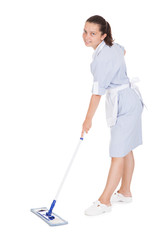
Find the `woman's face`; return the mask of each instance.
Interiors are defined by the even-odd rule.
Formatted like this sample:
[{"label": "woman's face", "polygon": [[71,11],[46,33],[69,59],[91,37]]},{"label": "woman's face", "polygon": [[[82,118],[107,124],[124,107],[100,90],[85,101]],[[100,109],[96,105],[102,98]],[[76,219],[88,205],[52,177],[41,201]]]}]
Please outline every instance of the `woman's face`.
[{"label": "woman's face", "polygon": [[102,34],[99,30],[99,25],[94,23],[86,22],[84,27],[83,38],[84,42],[87,47],[91,47],[95,49],[96,49],[96,48],[104,39],[107,35],[107,34],[102,35]]}]

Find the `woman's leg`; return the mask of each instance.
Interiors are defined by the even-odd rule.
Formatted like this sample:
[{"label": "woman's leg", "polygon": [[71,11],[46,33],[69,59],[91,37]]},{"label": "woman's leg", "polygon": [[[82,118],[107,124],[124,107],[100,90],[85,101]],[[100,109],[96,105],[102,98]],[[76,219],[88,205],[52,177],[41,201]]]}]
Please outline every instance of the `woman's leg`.
[{"label": "woman's leg", "polygon": [[110,205],[110,199],[111,197],[118,185],[120,180],[122,177],[124,165],[124,159],[123,157],[121,158],[112,158],[111,162],[111,166],[109,172],[107,182],[104,190],[99,200],[102,204]]},{"label": "woman's leg", "polygon": [[124,157],[123,176],[122,174],[122,177],[121,186],[118,192],[122,194],[127,197],[133,196],[131,194],[130,187],[133,173],[134,167],[134,158],[132,150],[129,154]]}]

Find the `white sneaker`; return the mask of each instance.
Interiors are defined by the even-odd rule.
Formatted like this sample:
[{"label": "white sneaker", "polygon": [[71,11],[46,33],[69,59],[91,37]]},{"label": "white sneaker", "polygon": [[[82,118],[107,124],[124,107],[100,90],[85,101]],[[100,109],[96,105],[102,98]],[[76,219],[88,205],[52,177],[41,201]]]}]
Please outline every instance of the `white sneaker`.
[{"label": "white sneaker", "polygon": [[85,215],[90,216],[94,216],[102,214],[106,212],[110,212],[112,208],[112,206],[108,206],[104,204],[103,204],[99,201],[95,201],[92,206],[85,210]]},{"label": "white sneaker", "polygon": [[114,203],[112,204],[117,203],[128,203],[132,202],[132,197],[126,197],[122,194],[117,192],[113,194],[111,198],[111,203]]}]

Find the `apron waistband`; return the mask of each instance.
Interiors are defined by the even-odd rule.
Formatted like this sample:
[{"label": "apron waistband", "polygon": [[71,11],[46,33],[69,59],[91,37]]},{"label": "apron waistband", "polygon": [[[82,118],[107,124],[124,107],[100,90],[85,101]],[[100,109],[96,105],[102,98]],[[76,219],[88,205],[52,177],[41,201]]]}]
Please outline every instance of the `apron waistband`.
[{"label": "apron waistband", "polygon": [[124,84],[120,86],[114,88],[110,88],[106,90],[106,98],[105,102],[106,114],[106,118],[108,126],[111,127],[115,125],[117,120],[118,106],[118,92],[121,90],[128,88],[132,88],[137,94],[142,102],[143,103],[142,97],[140,92],[136,84],[135,83],[140,81],[139,78],[132,78],[128,84]]},{"label": "apron waistband", "polygon": [[112,88],[110,88],[106,90],[106,94],[113,93],[117,93],[117,92],[126,88],[129,88],[130,84],[128,83],[129,84],[124,84],[118,87]]}]

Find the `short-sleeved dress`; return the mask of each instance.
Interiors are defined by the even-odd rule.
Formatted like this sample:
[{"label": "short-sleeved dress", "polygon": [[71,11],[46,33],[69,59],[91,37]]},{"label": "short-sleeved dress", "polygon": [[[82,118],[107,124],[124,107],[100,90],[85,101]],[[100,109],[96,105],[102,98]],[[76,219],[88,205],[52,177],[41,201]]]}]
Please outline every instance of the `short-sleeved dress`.
[{"label": "short-sleeved dress", "polygon": [[[117,120],[115,125],[110,128],[111,134],[109,150],[110,157],[122,157],[126,156],[129,152],[138,146],[142,144],[142,132],[141,117],[143,109],[143,103],[137,94],[131,87],[118,91],[118,105]],[[98,45],[95,51],[93,56],[93,60],[91,64],[91,71],[93,75],[93,82],[92,93],[98,95],[105,95],[107,88],[114,88],[130,82],[127,73],[126,66],[124,58],[124,49],[120,44],[115,43],[110,47],[103,42]]]}]

